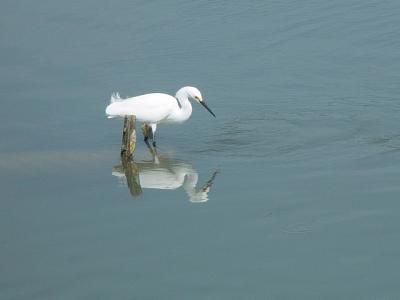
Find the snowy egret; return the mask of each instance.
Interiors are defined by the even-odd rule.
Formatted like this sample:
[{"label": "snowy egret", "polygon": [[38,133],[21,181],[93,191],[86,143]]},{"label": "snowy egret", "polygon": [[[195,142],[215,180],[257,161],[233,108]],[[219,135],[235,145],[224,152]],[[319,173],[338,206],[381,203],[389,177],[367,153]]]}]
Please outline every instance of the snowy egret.
[{"label": "snowy egret", "polygon": [[192,113],[192,106],[189,99],[197,102],[205,108],[215,117],[215,115],[204,101],[198,88],[187,86],[178,90],[175,97],[167,94],[159,93],[152,93],[124,99],[121,98],[118,93],[112,94],[110,103],[106,108],[106,113],[109,118],[118,117],[122,117],[130,115],[135,115],[137,121],[142,122],[145,127],[151,128],[152,134],[146,133],[146,130],[143,130],[145,142],[148,143],[148,138],[151,137],[153,142],[153,146],[156,147],[155,134],[158,124],[163,123],[181,123],[189,119]]}]

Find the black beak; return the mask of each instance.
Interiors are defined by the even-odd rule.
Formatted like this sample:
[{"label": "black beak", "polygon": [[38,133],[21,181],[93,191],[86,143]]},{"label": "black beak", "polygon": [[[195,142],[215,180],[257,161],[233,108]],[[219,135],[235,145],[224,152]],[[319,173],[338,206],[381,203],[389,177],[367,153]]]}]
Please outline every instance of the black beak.
[{"label": "black beak", "polygon": [[200,104],[206,109],[216,118],[215,114],[214,114],[204,101],[199,101]]}]

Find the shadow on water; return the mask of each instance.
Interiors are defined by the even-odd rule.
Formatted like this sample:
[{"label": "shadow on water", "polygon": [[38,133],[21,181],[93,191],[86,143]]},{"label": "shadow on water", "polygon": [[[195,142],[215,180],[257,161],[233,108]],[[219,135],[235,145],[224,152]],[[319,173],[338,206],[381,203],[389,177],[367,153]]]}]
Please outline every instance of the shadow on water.
[{"label": "shadow on water", "polygon": [[177,159],[173,159],[167,156],[158,155],[157,153],[151,152],[152,156],[152,160],[145,160],[137,161],[121,156],[121,164],[117,165],[112,168],[112,174],[117,177],[128,186],[130,193],[134,198],[138,197],[143,193],[143,189],[175,190],[182,187],[187,195],[190,202],[195,203],[200,203],[207,202],[209,198],[208,194],[219,171],[214,171],[205,184],[199,187],[198,184],[199,175],[196,169],[190,163]]}]

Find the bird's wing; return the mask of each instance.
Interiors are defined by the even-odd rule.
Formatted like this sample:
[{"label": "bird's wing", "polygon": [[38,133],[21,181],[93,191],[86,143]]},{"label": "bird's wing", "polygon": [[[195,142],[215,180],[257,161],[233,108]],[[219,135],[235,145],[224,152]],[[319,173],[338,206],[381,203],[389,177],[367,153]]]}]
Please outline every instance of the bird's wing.
[{"label": "bird's wing", "polygon": [[130,98],[120,101],[112,103],[106,108],[106,114],[111,117],[116,116],[120,116],[135,115],[137,120],[141,122],[152,123],[157,123],[168,117],[177,104],[176,99],[169,95],[165,94],[157,93],[152,94],[148,94]]}]

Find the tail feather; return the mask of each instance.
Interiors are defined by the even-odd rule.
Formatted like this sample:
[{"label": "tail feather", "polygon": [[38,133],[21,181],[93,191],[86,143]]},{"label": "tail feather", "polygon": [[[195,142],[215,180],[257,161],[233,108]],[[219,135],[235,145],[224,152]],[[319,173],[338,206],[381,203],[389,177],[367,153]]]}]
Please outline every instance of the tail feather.
[{"label": "tail feather", "polygon": [[107,106],[105,111],[108,118],[113,118],[117,117],[122,116],[124,115],[122,110],[121,103],[124,99],[122,99],[118,92],[116,92],[111,95],[111,96],[109,105]]},{"label": "tail feather", "polygon": [[124,100],[119,96],[121,95],[117,92],[113,92],[115,93],[112,93],[110,100],[110,103],[113,103],[118,102]]}]

